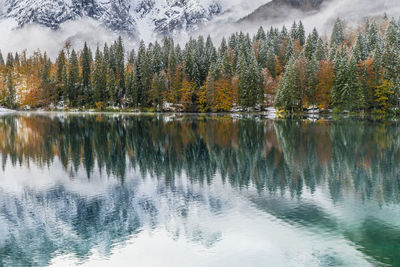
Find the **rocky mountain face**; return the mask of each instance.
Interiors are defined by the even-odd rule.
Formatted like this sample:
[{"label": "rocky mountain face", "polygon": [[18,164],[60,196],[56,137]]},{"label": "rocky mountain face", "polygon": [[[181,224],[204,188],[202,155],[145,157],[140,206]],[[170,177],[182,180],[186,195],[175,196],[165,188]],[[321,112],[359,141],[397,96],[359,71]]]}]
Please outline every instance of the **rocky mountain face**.
[{"label": "rocky mountain face", "polygon": [[56,1],[52,0],[0,0],[0,18],[10,18],[15,19],[20,27],[32,23],[36,23],[53,29],[57,29],[65,22],[86,18],[92,19],[111,30],[135,35],[145,28],[156,33],[165,34],[181,30],[190,30],[208,21],[221,12],[222,8],[220,4],[213,0],[141,0],[137,1],[131,0],[60,0]]},{"label": "rocky mountain face", "polygon": [[42,0],[6,0],[3,9],[3,18],[11,18],[15,19],[20,27],[32,23],[36,23],[56,30],[62,23],[81,18],[90,18],[95,20],[104,25],[109,29],[132,33],[136,33],[136,22],[129,13],[130,5],[128,1],[118,0],[112,0],[107,2],[103,2],[98,0],[74,0],[64,1]]},{"label": "rocky mountain face", "polygon": [[153,26],[154,31],[158,33],[166,34],[182,30],[191,30],[196,28],[200,25],[209,21],[215,16],[221,13],[222,9],[221,4],[215,1],[189,0],[142,0],[135,6],[134,11],[137,15],[137,21],[145,22],[151,27]]},{"label": "rocky mountain face", "polygon": [[239,20],[239,23],[244,23],[248,22],[250,23],[264,21],[270,21],[279,20],[288,16],[293,12],[307,12],[318,11],[323,3],[330,0],[273,0],[261,6],[253,12],[247,16]]}]

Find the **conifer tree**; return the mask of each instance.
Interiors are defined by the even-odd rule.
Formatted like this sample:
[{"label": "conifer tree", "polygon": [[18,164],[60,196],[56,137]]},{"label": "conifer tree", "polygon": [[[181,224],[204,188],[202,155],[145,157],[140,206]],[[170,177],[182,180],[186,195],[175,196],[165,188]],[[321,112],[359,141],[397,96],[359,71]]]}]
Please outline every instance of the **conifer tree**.
[{"label": "conifer tree", "polygon": [[80,104],[84,104],[90,106],[94,103],[92,103],[93,92],[91,80],[92,71],[91,68],[91,59],[92,57],[89,49],[86,42],[85,41],[81,56],[82,81],[83,93],[82,99],[82,103]]},{"label": "conifer tree", "polygon": [[0,51],[0,66],[4,66],[5,64],[3,56],[1,50]]},{"label": "conifer tree", "polygon": [[95,56],[95,60],[93,72],[93,82],[92,80],[93,88],[94,100],[95,104],[99,103],[98,104],[101,109],[103,108],[107,98],[106,96],[107,86],[107,77],[106,64],[104,63],[104,59],[102,54],[100,51],[99,47],[97,47]]},{"label": "conifer tree", "polygon": [[64,49],[62,49],[59,54],[56,61],[57,66],[56,75],[56,83],[58,94],[58,100],[60,100],[61,96],[64,96],[64,92],[66,91],[67,80],[65,76],[66,76],[66,71],[67,61]]},{"label": "conifer tree", "polygon": [[357,62],[365,61],[367,59],[368,55],[368,47],[365,39],[362,33],[360,31],[353,49],[353,54],[356,61]]},{"label": "conifer tree", "polygon": [[7,85],[8,95],[6,101],[6,103],[7,107],[12,109],[16,107],[16,95],[14,83],[12,71],[8,71],[7,74]]},{"label": "conifer tree", "polygon": [[296,80],[295,63],[293,59],[290,59],[286,67],[286,71],[278,89],[277,96],[276,95],[275,105],[277,108],[281,108],[285,110],[290,112],[294,112],[298,107],[298,100],[296,96]]},{"label": "conifer tree", "polygon": [[78,105],[78,96],[80,95],[81,87],[81,78],[79,72],[79,64],[77,55],[75,51],[76,50],[72,50],[69,61],[68,80],[67,89],[70,106],[75,107]]},{"label": "conifer tree", "polygon": [[[125,86],[125,52],[123,44],[122,38],[120,35],[116,44],[116,50],[115,54],[116,60],[116,72],[117,84],[118,88],[116,94],[118,104],[120,100],[124,97],[126,89]],[[160,59],[161,57],[161,52],[160,54]]]},{"label": "conifer tree", "polygon": [[325,45],[322,39],[320,38],[319,37],[317,44],[316,50],[315,52],[315,56],[317,61],[321,61],[326,59],[326,52]]},{"label": "conifer tree", "polygon": [[343,22],[338,18],[335,23],[334,26],[331,37],[331,47],[336,47],[342,45],[345,40],[345,38]]},{"label": "conifer tree", "polygon": [[297,35],[299,42],[301,46],[304,46],[305,42],[305,31],[302,21],[299,22],[299,23]]}]

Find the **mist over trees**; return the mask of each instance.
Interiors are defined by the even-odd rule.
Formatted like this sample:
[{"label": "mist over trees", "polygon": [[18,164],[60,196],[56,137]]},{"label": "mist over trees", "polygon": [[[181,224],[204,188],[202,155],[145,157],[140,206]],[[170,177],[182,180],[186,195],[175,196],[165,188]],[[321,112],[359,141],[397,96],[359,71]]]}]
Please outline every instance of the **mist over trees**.
[{"label": "mist over trees", "polygon": [[12,108],[47,108],[51,107],[97,109],[102,110],[109,108],[140,109],[167,111],[206,112],[220,112],[251,109],[261,110],[272,106],[288,112],[300,112],[311,106],[326,109],[357,111],[391,111],[400,105],[400,22],[386,17],[381,20],[369,20],[355,29],[347,28],[344,21],[337,19],[330,37],[321,36],[317,30],[307,33],[301,21],[293,23],[292,27],[272,28],[266,30],[261,27],[254,36],[241,32],[231,35],[216,46],[211,38],[200,36],[196,39],[192,38],[182,47],[169,37],[165,37],[159,42],[146,44],[142,41],[136,50],[126,51],[121,38],[109,46],[98,47],[94,52],[85,44],[82,50],[76,51],[67,43],[53,63],[46,54],[39,51],[28,57],[26,52],[7,55],[5,60],[0,52],[0,104]]}]

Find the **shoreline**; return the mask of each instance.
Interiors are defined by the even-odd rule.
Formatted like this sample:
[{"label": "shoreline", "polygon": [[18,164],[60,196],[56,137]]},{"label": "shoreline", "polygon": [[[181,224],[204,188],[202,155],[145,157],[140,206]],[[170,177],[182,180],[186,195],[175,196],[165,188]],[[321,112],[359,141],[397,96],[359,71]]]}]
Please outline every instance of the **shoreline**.
[{"label": "shoreline", "polygon": [[143,116],[152,116],[156,115],[167,116],[222,116],[240,117],[251,116],[260,117],[273,120],[276,119],[299,119],[316,121],[321,119],[323,120],[346,119],[361,119],[365,120],[372,119],[372,120],[395,121],[400,120],[399,115],[381,114],[374,114],[370,112],[366,113],[349,113],[345,112],[341,113],[328,112],[320,113],[307,113],[285,114],[278,112],[259,111],[255,112],[212,112],[208,113],[192,112],[162,112],[140,111],[115,111],[77,110],[16,110],[4,109],[0,108],[0,116],[15,114],[56,114],[79,115],[120,115]]}]

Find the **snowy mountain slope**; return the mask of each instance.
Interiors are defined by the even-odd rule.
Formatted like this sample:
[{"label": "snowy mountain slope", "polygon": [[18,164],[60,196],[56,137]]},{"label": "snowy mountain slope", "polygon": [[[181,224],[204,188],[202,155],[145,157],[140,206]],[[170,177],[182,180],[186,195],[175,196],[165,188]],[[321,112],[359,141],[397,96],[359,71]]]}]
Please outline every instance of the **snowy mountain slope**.
[{"label": "snowy mountain slope", "polygon": [[290,11],[297,10],[301,12],[306,12],[315,11],[319,10],[323,2],[327,2],[330,0],[273,0],[265,4],[256,9],[256,10],[247,16],[239,20],[239,22],[251,22],[251,23],[269,20],[273,20],[286,19],[290,15]]},{"label": "snowy mountain slope", "polygon": [[136,33],[136,24],[134,19],[130,16],[129,11],[130,5],[129,1],[119,0],[102,1],[94,0],[70,0],[64,1],[42,0],[5,0],[4,2],[2,18],[11,18],[15,19],[20,27],[27,24],[36,23],[56,30],[62,23],[81,18],[91,18],[110,29],[130,33]]},{"label": "snowy mountain slope", "polygon": [[34,23],[53,29],[57,29],[65,22],[88,18],[95,20],[100,24],[113,31],[127,33],[128,35],[135,36],[141,32],[151,32],[161,34],[167,34],[176,32],[182,30],[188,30],[195,29],[201,24],[211,20],[216,15],[221,13],[222,9],[222,5],[216,0],[141,0],[137,1],[133,0],[67,0],[63,1],[43,0],[0,0],[0,19],[15,19],[20,27]]},{"label": "snowy mountain slope", "polygon": [[212,19],[216,15],[221,13],[222,7],[218,2],[214,1],[188,0],[143,0],[134,5],[133,11],[135,16],[137,16],[137,21],[141,21],[145,25],[150,25],[153,31],[163,34],[167,34],[182,30],[190,30],[195,29],[200,25]]}]

